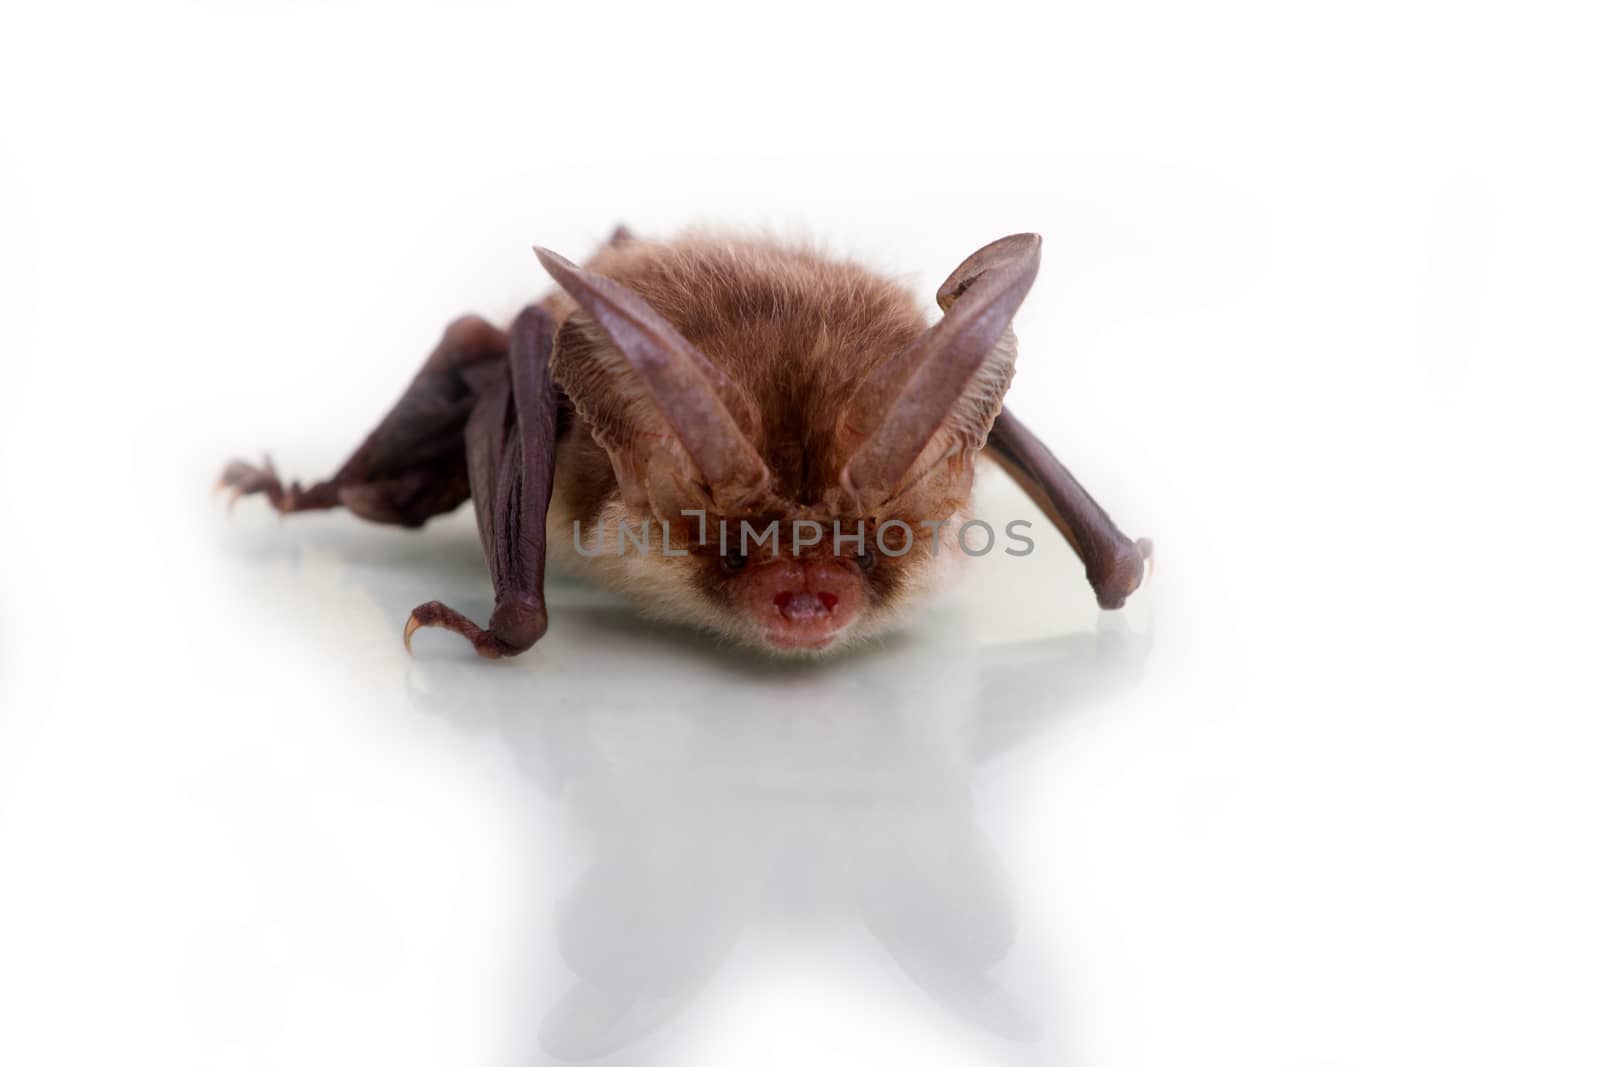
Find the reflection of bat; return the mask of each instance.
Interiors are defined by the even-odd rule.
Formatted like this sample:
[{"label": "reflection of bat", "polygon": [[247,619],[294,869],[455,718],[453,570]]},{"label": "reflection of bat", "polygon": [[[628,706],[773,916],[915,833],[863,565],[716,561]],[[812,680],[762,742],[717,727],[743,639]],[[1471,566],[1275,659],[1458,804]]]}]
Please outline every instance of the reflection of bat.
[{"label": "reflection of bat", "polygon": [[621,229],[584,269],[541,249],[538,257],[563,290],[524,310],[505,333],[472,316],[453,323],[399,402],[334,476],[308,487],[281,484],[272,468],[230,463],[221,480],[236,493],[263,493],[280,513],[343,506],[370,520],[414,527],[472,497],[494,587],[495,607],[486,629],[436,601],[415,608],[405,630],[437,625],[463,634],[485,658],[529,649],[547,630],[543,585],[547,540],[560,558],[643,603],[647,610],[781,652],[820,652],[880,629],[959,558],[956,529],[968,518],[975,457],[984,449],[1026,489],[1078,552],[1102,607],[1116,608],[1141,582],[1150,546],[1129,540],[1037,439],[1001,406],[1017,353],[1010,322],[1037,273],[1041,241],[1035,234],[1004,237],[968,257],[938,290],[943,319],[929,328],[909,291],[855,265],[764,241],[692,237],[666,243],[640,241]]},{"label": "reflection of bat", "polygon": [[[985,833],[979,782],[1023,772],[1012,760],[1049,729],[1134,688],[1144,673],[1150,642],[1107,613],[1092,628],[1033,643],[983,643],[958,611],[918,620],[915,637],[814,671],[789,663],[749,664],[733,650],[651,629],[619,605],[567,585],[550,589],[558,626],[543,639],[539,707],[530,710],[521,679],[442,656],[407,673],[404,688],[415,708],[476,734],[488,726],[514,753],[517,765],[559,809],[576,877],[554,894],[554,944],[564,968],[538,968],[553,977],[539,1042],[557,1060],[590,1059],[632,1046],[691,1008],[720,973],[730,949],[745,936],[800,920],[808,931],[867,932],[914,983],[954,1016],[1012,1041],[1046,1038],[1032,1009],[1042,975],[1009,957],[1023,926],[1012,900],[1011,856]],[[391,599],[395,583],[364,567],[353,576]],[[660,1047],[639,1050],[638,1063],[674,1058]],[[648,678],[649,715],[640,715],[641,678]]]}]

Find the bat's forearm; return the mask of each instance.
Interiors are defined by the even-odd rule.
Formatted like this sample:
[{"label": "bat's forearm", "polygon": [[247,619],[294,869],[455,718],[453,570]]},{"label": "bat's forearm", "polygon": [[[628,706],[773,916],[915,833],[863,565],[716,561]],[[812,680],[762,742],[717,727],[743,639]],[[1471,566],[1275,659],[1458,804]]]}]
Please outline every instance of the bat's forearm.
[{"label": "bat's forearm", "polygon": [[1003,408],[989,435],[986,450],[1028,494],[1064,536],[1082,561],[1101,607],[1109,610],[1120,607],[1142,582],[1152,546],[1148,540],[1132,541],[1122,532],[1104,510],[1040,440],[1008,410]]}]

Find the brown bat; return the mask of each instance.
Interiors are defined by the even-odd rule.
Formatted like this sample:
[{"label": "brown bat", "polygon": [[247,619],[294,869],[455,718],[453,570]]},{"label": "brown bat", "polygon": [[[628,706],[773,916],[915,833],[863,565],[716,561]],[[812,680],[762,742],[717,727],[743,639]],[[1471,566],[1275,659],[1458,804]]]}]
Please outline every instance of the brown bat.
[{"label": "brown bat", "polygon": [[938,289],[942,318],[931,326],[909,289],[856,265],[766,240],[690,236],[667,242],[639,240],[621,228],[583,268],[541,248],[536,255],[561,289],[520,313],[506,332],[475,316],[453,322],[397,404],[331,479],[284,487],[270,464],[229,463],[219,483],[237,495],[260,493],[281,513],[342,506],[369,520],[414,528],[472,498],[496,603],[486,628],[436,600],[416,607],[405,626],[406,645],[417,628],[436,625],[464,635],[485,658],[515,655],[531,647],[548,629],[543,587],[546,553],[640,602],[648,612],[783,653],[818,653],[881,630],[944,579],[964,554],[975,462],[980,453],[997,460],[1043,510],[1081,558],[1101,608],[1117,609],[1142,581],[1151,545],[1128,539],[1044,445],[1002,406],[1018,350],[1010,323],[1039,270],[1041,238],[1030,233],[1005,237],[974,252]]}]

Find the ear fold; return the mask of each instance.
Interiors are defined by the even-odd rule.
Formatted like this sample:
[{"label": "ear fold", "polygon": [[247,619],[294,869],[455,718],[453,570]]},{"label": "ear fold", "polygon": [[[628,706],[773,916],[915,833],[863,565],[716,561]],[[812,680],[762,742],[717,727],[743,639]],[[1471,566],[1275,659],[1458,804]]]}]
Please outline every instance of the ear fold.
[{"label": "ear fold", "polygon": [[969,256],[940,287],[937,299],[947,315],[906,348],[876,368],[861,385],[841,417],[841,434],[849,427],[873,426],[841,471],[842,487],[866,510],[874,509],[921,479],[938,474],[965,484],[970,482],[974,454],[981,448],[1000,409],[1014,369],[1017,345],[1010,323],[1037,274],[1042,242],[1038,234],[1019,234],[997,240]]},{"label": "ear fold", "polygon": [[748,436],[755,422],[747,400],[727,377],[638,295],[615,281],[585,271],[556,254],[536,248],[541,264],[587,315],[588,321],[571,318],[561,331],[554,360],[554,372],[611,457],[625,495],[636,503],[653,502],[664,518],[679,506],[709,505],[724,512],[734,511],[766,489],[770,475]]}]

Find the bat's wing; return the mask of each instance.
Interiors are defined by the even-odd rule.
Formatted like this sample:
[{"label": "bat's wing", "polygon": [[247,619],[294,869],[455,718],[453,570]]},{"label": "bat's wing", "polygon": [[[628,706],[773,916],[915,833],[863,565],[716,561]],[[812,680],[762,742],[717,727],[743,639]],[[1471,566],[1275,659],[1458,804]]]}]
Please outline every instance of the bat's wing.
[{"label": "bat's wing", "polygon": [[495,606],[486,629],[436,600],[416,607],[406,625],[406,640],[421,626],[439,626],[467,636],[481,657],[496,658],[523,652],[544,635],[548,623],[543,591],[546,555],[545,519],[552,491],[561,397],[549,373],[555,334],[555,321],[540,307],[528,307],[511,326],[509,355],[505,364],[483,364],[472,377],[477,400],[465,429],[466,465],[481,538],[494,589]]},{"label": "bat's wing", "polygon": [[465,316],[452,323],[394,406],[332,477],[305,486],[296,481],[284,486],[269,460],[259,466],[236,460],[226,466],[218,485],[239,496],[261,494],[280,514],[344,507],[370,521],[413,527],[421,526],[431,517],[451,511],[469,497],[466,451],[462,434],[477,400],[467,378],[478,365],[503,366],[508,344],[504,333],[477,316]]},{"label": "bat's wing", "polygon": [[[406,643],[420,626],[440,626],[465,635],[484,657],[511,655],[531,647],[546,630],[543,582],[546,549],[545,517],[552,489],[558,423],[566,402],[549,373],[556,326],[547,308],[534,305],[520,314],[508,335],[475,315],[454,321],[394,407],[333,476],[307,486],[282,483],[269,460],[258,466],[236,460],[227,465],[218,484],[236,497],[260,493],[280,514],[343,507],[371,521],[416,527],[472,498],[494,586],[496,607],[486,630],[438,601],[415,608],[405,628]],[[615,247],[634,239],[627,228],[618,226],[607,243]]]},{"label": "bat's wing", "polygon": [[986,449],[1047,515],[1084,563],[1088,578],[1102,609],[1117,609],[1140,585],[1153,550],[1149,539],[1130,540],[1048,448],[1008,410],[1003,407],[989,434]]},{"label": "bat's wing", "polygon": [[547,624],[543,590],[546,542],[545,517],[552,489],[556,442],[562,399],[549,374],[555,321],[539,306],[521,312],[508,334],[473,316],[454,322],[399,401],[334,476],[306,487],[282,484],[269,463],[258,467],[235,460],[225,470],[220,484],[238,495],[261,493],[282,514],[343,506],[369,520],[415,527],[471,498],[474,502],[480,534],[494,585],[495,609],[486,630],[436,600],[415,608],[405,627],[406,643],[420,626],[439,626],[467,636],[481,656],[492,658],[524,652],[544,634]]}]

